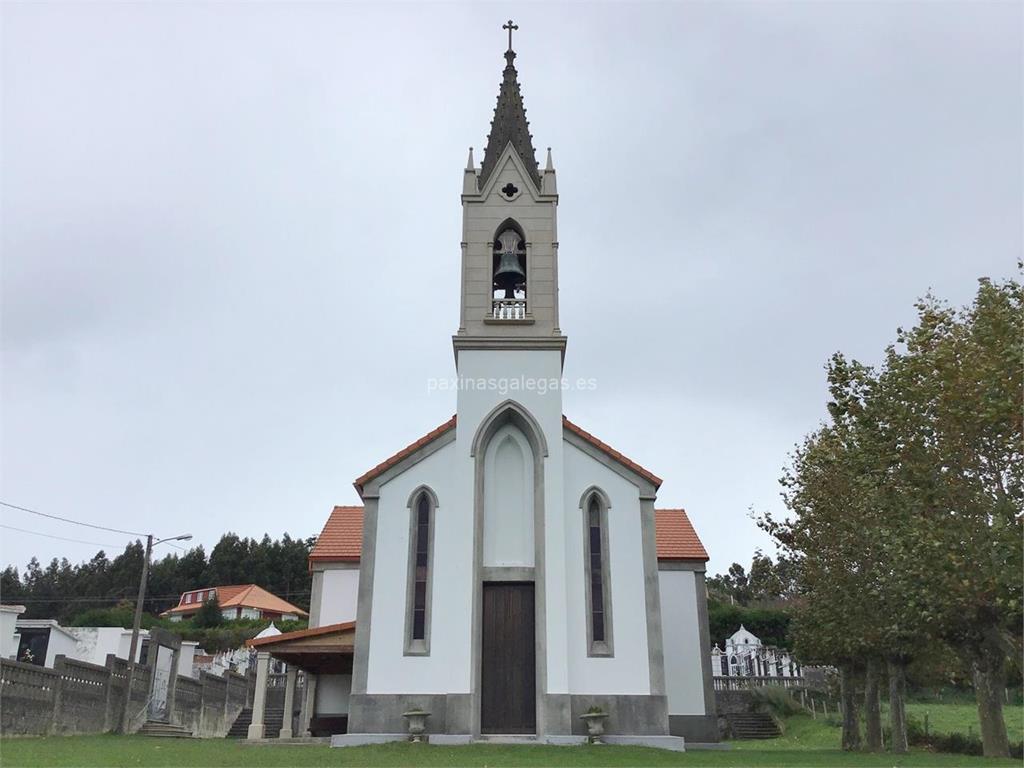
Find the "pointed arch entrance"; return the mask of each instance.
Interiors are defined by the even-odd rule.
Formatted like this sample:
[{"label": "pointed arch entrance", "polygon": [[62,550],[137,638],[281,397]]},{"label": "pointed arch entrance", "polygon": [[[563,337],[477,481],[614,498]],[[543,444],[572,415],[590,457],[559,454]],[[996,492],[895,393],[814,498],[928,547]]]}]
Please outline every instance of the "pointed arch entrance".
[{"label": "pointed arch entrance", "polygon": [[[527,734],[544,733],[544,694],[546,685],[544,589],[544,461],[548,453],[547,441],[535,418],[521,404],[509,399],[492,410],[481,422],[470,446],[475,468],[474,507],[474,581],[472,693],[474,733],[508,733]],[[526,516],[531,516],[529,536],[520,529],[514,537],[504,531],[501,515]],[[496,528],[497,536],[488,537],[488,525]]]}]

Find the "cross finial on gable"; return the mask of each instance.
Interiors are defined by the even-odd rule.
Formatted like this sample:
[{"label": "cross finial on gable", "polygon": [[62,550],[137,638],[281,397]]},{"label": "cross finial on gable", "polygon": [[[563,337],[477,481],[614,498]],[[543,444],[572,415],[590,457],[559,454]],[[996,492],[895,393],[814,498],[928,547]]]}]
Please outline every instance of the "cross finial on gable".
[{"label": "cross finial on gable", "polygon": [[518,30],[518,25],[514,24],[512,19],[509,19],[507,23],[503,25],[502,29],[507,29],[509,38],[508,49],[510,51],[512,51],[512,34],[514,30]]}]

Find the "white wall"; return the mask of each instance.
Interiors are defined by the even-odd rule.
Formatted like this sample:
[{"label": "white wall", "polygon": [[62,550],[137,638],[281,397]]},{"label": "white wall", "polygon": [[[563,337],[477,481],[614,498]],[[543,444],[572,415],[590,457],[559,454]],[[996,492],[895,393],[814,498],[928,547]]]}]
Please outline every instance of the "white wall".
[{"label": "white wall", "polygon": [[321,573],[322,583],[318,620],[318,626],[355,621],[357,612],[359,573],[359,568],[328,568]]},{"label": "white wall", "polygon": [[317,676],[315,712],[319,715],[332,715],[347,714],[349,710],[349,699],[351,688],[351,675],[325,675]]},{"label": "white wall", "polygon": [[[117,654],[119,658],[128,659],[130,652],[132,630],[123,630],[119,641]],[[141,653],[142,639],[148,637],[148,630],[141,630],[136,650],[135,661],[138,662],[141,658]]]},{"label": "white wall", "polygon": [[484,567],[533,567],[535,562],[534,539],[534,513],[533,452],[524,435],[514,425],[506,425],[495,434],[486,452],[484,464],[485,480],[485,493],[483,523],[482,563]]},{"label": "white wall", "polygon": [[50,632],[49,641],[45,666],[53,668],[56,655],[62,654],[69,658],[76,659],[76,648],[77,642],[74,636],[57,627],[51,627]]},{"label": "white wall", "polygon": [[194,669],[194,657],[198,646],[198,642],[192,641],[182,641],[178,669],[178,674],[187,677],[198,677],[197,673]]},{"label": "white wall", "polygon": [[[76,637],[76,652],[75,657],[80,660],[99,665],[105,664],[107,655],[112,654],[126,660],[130,651],[131,630],[118,627],[71,627],[65,629]],[[136,661],[138,661],[141,651],[142,640],[148,637],[148,630],[140,630],[139,642],[136,651]]]},{"label": "white wall", "polygon": [[658,572],[661,600],[663,641],[669,713],[675,715],[704,715],[705,709],[700,644],[700,628],[698,619],[695,575],[692,571],[664,570]]},{"label": "white wall", "polygon": [[[424,693],[469,692],[470,687],[472,572],[472,549],[473,539],[472,506],[461,503],[453,482],[456,444],[450,443],[381,487],[378,507],[370,642],[367,679],[367,693]],[[408,505],[411,493],[422,484],[429,485],[439,500],[434,523],[429,656],[404,656],[410,516]]]},{"label": "white wall", "polygon": [[[558,383],[562,377],[561,354],[558,350],[461,350],[458,359],[459,376],[466,381],[492,380],[507,387],[463,388],[458,391],[458,418],[454,474],[458,491],[456,502],[466,513],[467,531],[472,534],[472,512],[474,504],[474,460],[470,453],[472,442],[481,423],[495,408],[507,400],[514,400],[531,414],[544,434],[549,455],[543,460],[545,523],[543,534],[547,563],[545,575],[547,689],[549,693],[569,693],[569,676],[567,658],[568,645],[565,618],[567,612],[565,572],[560,563],[566,547],[563,488],[562,394],[560,387],[526,389],[513,387],[525,378],[537,382]],[[470,554],[465,561],[467,587],[472,585],[472,560]],[[471,605],[465,610],[469,620]]]},{"label": "white wall", "polygon": [[[564,499],[566,542],[564,564],[568,594],[566,618],[569,648],[568,658],[570,691],[574,693],[650,694],[650,681],[641,515],[638,487],[566,441],[564,449],[565,471],[565,492]],[[608,559],[610,582],[613,657],[588,657],[586,595],[583,514],[580,505],[582,496],[592,485],[600,488],[610,499],[608,514]]]},{"label": "white wall", "polygon": [[0,658],[12,659],[16,657],[19,643],[19,638],[16,632],[16,621],[18,616],[25,611],[25,606],[2,605],[0,609]]}]

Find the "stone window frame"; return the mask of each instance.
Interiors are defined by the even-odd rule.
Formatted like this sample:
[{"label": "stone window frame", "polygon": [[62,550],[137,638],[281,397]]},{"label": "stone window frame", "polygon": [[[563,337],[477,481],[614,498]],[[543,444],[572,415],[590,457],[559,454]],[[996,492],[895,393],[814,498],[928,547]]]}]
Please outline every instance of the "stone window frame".
[{"label": "stone window frame", "polygon": [[[409,512],[406,600],[403,656],[430,656],[430,647],[432,606],[432,587],[434,571],[434,533],[439,506],[436,494],[429,486],[421,485],[410,494],[407,504]],[[413,638],[414,623],[418,514],[419,503],[424,499],[427,503],[429,518],[427,538],[427,567],[424,609],[424,625],[423,638]]]},{"label": "stone window frame", "polygon": [[[582,525],[583,562],[587,639],[587,657],[614,657],[610,554],[609,541],[609,514],[611,507],[610,501],[606,493],[596,486],[588,489],[581,498],[580,504]],[[604,625],[604,640],[594,640],[594,617],[591,575],[590,526],[590,514],[592,505],[596,505],[598,518],[600,525],[602,605]]]}]

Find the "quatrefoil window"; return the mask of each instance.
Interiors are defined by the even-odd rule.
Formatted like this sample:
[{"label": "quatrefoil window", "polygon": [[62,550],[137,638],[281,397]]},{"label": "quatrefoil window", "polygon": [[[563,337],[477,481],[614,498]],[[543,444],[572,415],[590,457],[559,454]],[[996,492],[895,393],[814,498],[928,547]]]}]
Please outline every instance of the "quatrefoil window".
[{"label": "quatrefoil window", "polygon": [[513,197],[520,191],[513,183],[509,182],[500,191],[507,197],[511,199]]}]

